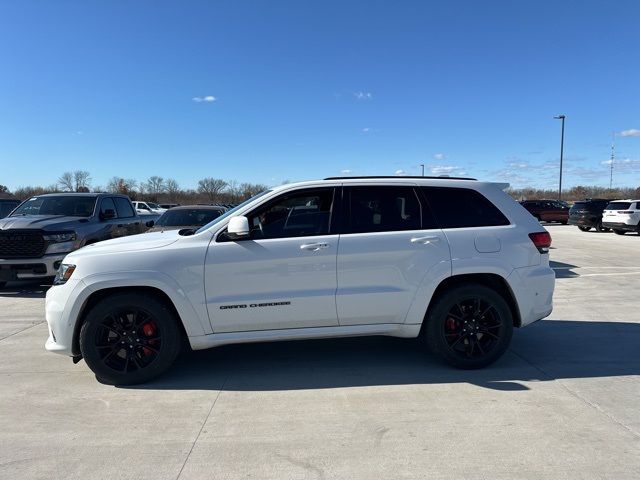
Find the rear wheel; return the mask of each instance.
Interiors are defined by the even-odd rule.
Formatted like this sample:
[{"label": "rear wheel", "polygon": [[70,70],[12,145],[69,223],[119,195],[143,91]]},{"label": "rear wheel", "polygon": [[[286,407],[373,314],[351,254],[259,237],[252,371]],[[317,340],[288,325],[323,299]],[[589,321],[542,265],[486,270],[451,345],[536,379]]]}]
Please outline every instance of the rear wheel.
[{"label": "rear wheel", "polygon": [[149,295],[130,293],[119,293],[108,297],[97,303],[87,315],[80,332],[80,350],[87,364],[101,382],[116,385],[139,384],[150,380],[161,374],[169,368],[179,352],[181,343],[181,333],[174,314],[158,299]]},{"label": "rear wheel", "polygon": [[614,229],[613,232],[618,235],[625,235],[626,233],[626,231],[622,230]]},{"label": "rear wheel", "polygon": [[481,285],[456,286],[438,298],[428,314],[424,333],[429,349],[448,363],[456,367],[466,369],[477,369],[491,364],[503,355],[510,343],[513,331],[513,318],[509,307],[503,297],[494,290]]},{"label": "rear wheel", "polygon": [[591,227],[583,226],[578,226],[579,230],[584,231],[582,232],[586,232],[590,231]]},{"label": "rear wheel", "polygon": [[602,221],[598,221],[595,227],[596,231],[601,232],[607,232],[610,230],[604,227],[603,228]]},{"label": "rear wheel", "polygon": [[0,289],[4,288],[6,286],[7,282],[3,281],[1,282],[0,283]]}]

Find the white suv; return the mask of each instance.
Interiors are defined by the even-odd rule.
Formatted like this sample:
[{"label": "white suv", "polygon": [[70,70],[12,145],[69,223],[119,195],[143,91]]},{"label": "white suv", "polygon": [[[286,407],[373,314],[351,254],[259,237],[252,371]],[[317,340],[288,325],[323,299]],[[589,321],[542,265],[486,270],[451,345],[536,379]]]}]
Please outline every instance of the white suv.
[{"label": "white suv", "polygon": [[640,200],[616,200],[607,205],[603,213],[602,225],[613,230],[615,234],[623,235],[627,232],[636,232],[640,233]]},{"label": "white suv", "polygon": [[134,207],[139,215],[159,215],[167,211],[167,209],[165,209],[156,204],[151,202],[133,201],[132,203]]},{"label": "white suv", "polygon": [[424,338],[430,350],[457,368],[478,368],[492,363],[506,351],[514,328],[524,326],[551,314],[555,274],[549,266],[550,236],[532,216],[501,189],[503,185],[464,179],[416,177],[336,178],[286,185],[263,192],[199,229],[151,233],[102,242],[68,254],[46,299],[46,317],[50,332],[46,349],[84,360],[102,382],[116,384],[144,383],[167,369],[175,359],[185,338],[192,349],[202,349],[231,343],[370,335]]}]

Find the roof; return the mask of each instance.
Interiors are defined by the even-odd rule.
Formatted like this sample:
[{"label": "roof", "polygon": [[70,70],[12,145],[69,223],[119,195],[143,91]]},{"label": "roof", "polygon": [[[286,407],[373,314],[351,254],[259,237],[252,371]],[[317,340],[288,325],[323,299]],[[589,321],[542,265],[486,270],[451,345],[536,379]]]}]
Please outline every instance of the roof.
[{"label": "roof", "polygon": [[339,176],[335,177],[328,177],[323,180],[332,180],[355,179],[425,179],[454,180],[471,180],[475,181],[475,178],[463,177],[439,176],[418,176],[392,175],[394,176],[388,175],[390,176],[347,176],[343,177]]},{"label": "roof", "polygon": [[129,198],[125,195],[116,193],[94,192],[58,192],[56,193],[50,193],[33,195],[33,197],[44,197],[67,196],[75,196],[82,197],[80,196],[91,197],[98,197],[113,196],[118,197]]},{"label": "roof", "polygon": [[181,206],[172,207],[168,210],[174,211],[181,210],[219,210],[223,211],[227,209],[223,206],[213,205],[179,205]]}]

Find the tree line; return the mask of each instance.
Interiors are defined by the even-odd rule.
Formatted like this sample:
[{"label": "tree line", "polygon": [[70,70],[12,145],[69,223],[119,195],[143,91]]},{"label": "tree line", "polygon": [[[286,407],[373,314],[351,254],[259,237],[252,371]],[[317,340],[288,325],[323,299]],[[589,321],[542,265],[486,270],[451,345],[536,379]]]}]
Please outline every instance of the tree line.
[{"label": "tree line", "polygon": [[[106,187],[92,185],[92,178],[90,172],[83,170],[78,170],[71,172],[64,172],[55,183],[45,187],[37,186],[20,187],[11,192],[5,185],[0,185],[0,197],[13,197],[23,200],[35,195],[56,192],[107,192],[127,195],[133,200],[151,201],[161,203],[175,203],[184,204],[207,203],[236,204],[268,188],[266,185],[207,177],[199,180],[196,189],[182,188],[175,179],[152,175],[145,181],[140,182],[134,179],[115,176],[108,180]],[[575,201],[587,198],[636,199],[640,198],[640,188],[609,188],[594,186],[575,186],[562,192],[562,200]],[[506,191],[517,200],[558,199],[558,190],[528,188],[510,189]]]},{"label": "tree line", "polygon": [[90,173],[84,169],[71,172],[65,172],[58,178],[57,182],[45,187],[39,186],[33,186],[19,187],[12,192],[5,185],[0,185],[0,196],[7,197],[12,197],[24,200],[32,196],[47,193],[76,192],[103,192],[125,194],[133,200],[150,201],[161,203],[195,204],[200,203],[236,204],[268,188],[266,185],[207,177],[199,180],[196,189],[182,188],[175,179],[152,175],[145,181],[115,176],[109,179],[105,187],[98,185],[92,185],[92,178]]}]

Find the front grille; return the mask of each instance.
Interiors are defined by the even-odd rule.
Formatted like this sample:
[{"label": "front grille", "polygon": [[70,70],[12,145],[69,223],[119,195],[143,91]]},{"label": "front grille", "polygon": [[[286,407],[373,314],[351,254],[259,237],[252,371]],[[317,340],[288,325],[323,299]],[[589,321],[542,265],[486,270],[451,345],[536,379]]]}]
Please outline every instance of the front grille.
[{"label": "front grille", "polygon": [[43,256],[45,251],[46,245],[41,231],[25,230],[7,230],[5,231],[0,231],[0,258],[8,259],[9,258],[38,258]]}]

